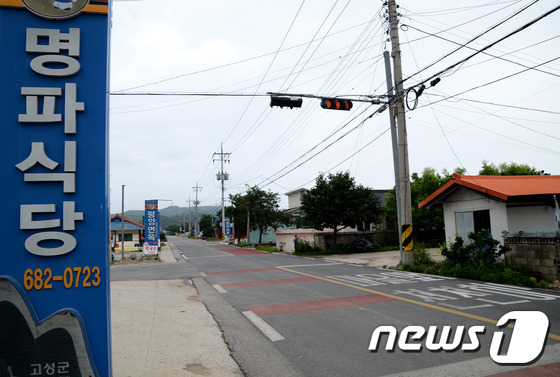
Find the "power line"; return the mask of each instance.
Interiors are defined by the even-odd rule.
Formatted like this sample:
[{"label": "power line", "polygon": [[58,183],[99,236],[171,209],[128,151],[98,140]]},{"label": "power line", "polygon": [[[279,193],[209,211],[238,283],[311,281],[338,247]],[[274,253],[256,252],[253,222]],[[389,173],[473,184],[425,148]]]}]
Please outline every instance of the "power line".
[{"label": "power line", "polygon": [[478,9],[484,7],[492,6],[501,4],[506,3],[515,3],[520,1],[518,0],[510,0],[506,1],[498,2],[493,2],[486,4],[482,4],[470,6],[461,7],[445,9],[434,11],[418,13],[416,13],[417,15],[436,14],[443,14],[448,15],[448,14],[461,12],[474,9]]},{"label": "power line", "polygon": [[456,94],[447,97],[431,103],[431,104],[418,107],[419,108],[430,106],[437,103],[456,97],[471,91],[494,84],[500,81],[507,79],[536,68],[537,67],[541,66],[560,59],[560,57],[557,57],[536,65],[514,73],[486,83],[471,88]]},{"label": "power line", "polygon": [[[292,74],[297,66],[305,55],[311,44],[308,44],[304,51],[296,63],[293,67],[291,72],[286,76],[284,83],[280,87],[279,91],[281,91],[283,86],[285,85],[289,78]],[[335,7],[339,0],[337,0],[333,5],[329,12],[316,32],[312,39],[312,40],[316,40],[315,39]],[[304,68],[323,41],[326,36],[326,34],[321,40],[315,50],[310,56],[306,62],[296,76],[292,81],[292,84]],[[289,85],[286,89],[287,90],[289,89]],[[334,22],[333,25],[334,27]],[[328,35],[328,30],[327,33]]]},{"label": "power line", "polygon": [[[420,32],[437,38],[451,43],[456,44],[475,51],[479,51],[477,49],[451,40],[435,34],[424,31],[418,28],[413,27],[408,25],[409,28],[416,30]],[[495,59],[498,59],[510,63],[521,66],[525,68],[529,68],[529,67],[521,63],[508,59],[504,58],[503,56],[499,56],[491,54],[487,52],[482,52],[482,53]],[[536,71],[560,78],[560,74],[557,74],[543,70],[535,69]],[[533,45],[525,47],[523,49],[534,46]],[[547,40],[559,37],[557,36],[554,37]],[[511,54],[509,53],[504,55]],[[422,71],[416,72],[418,73]]]},{"label": "power line", "polygon": [[[296,14],[277,51],[269,65],[266,71],[257,87],[256,91],[259,90],[263,82],[270,70],[289,34],[305,3],[305,0],[303,0]],[[252,96],[240,117],[231,130],[224,140],[227,141],[232,134],[240,123],[253,101],[253,97]]]},{"label": "power line", "polygon": [[[195,75],[231,66],[248,62],[254,60],[277,54],[279,51],[275,51],[260,55],[212,67],[179,75],[155,81],[123,89],[117,90],[114,92],[122,92],[136,89],[165,82],[170,81],[184,77]],[[347,28],[331,34],[326,37],[331,37],[348,31],[361,26],[370,22],[368,21],[363,23]],[[316,41],[311,39],[311,41],[299,44],[280,50],[279,52],[285,52],[294,49],[307,45],[311,44]]]},{"label": "power line", "polygon": [[[456,63],[453,64],[437,73],[422,81],[414,86],[422,85],[433,79],[454,68],[464,63],[472,58],[477,55],[489,49],[497,44],[526,29],[534,24],[539,21],[547,17],[551,14],[559,10],[560,6],[558,6],[511,32],[494,42],[478,50],[474,53]],[[415,75],[420,72],[418,72],[415,74],[410,76],[402,82],[407,80]]]},{"label": "power line", "polygon": [[[462,48],[473,42],[489,32],[494,29],[506,22],[527,9],[531,6],[538,2],[538,0],[535,0],[530,4],[517,11],[513,14],[509,16],[505,19],[499,22],[488,29],[472,38],[466,42],[462,44],[457,48],[450,52],[445,55],[426,67],[412,75],[411,75],[402,81],[404,83],[409,79],[420,73],[433,66],[447,57],[458,51]],[[420,85],[428,81],[433,77],[429,79],[424,81]],[[405,26],[412,27],[407,25]]]},{"label": "power line", "polygon": [[321,150],[311,156],[297,165],[293,167],[290,171],[284,173],[277,177],[273,179],[272,178],[288,168],[303,157],[308,154],[317,147],[317,145],[294,161],[278,172],[274,174],[265,180],[259,183],[258,186],[268,181],[263,187],[265,187],[288,174],[292,172],[304,164],[323,152],[355,130],[359,128],[364,124],[366,120],[372,118],[376,114],[381,112],[387,107],[384,105],[379,108],[373,113],[363,120],[356,126],[326,146]]},{"label": "power line", "polygon": [[[362,147],[358,150],[353,153],[345,159],[340,162],[336,165],[327,170],[326,172],[329,172],[341,165],[361,152],[376,141],[382,136],[390,130],[390,128],[386,128],[384,131],[375,137]],[[315,179],[312,180],[304,183],[300,186],[304,186],[314,181]]]},{"label": "power line", "polygon": [[[459,94],[452,96],[448,96],[430,93],[431,96],[442,97],[444,101],[454,98],[458,101],[465,102],[470,102],[496,106],[508,108],[528,111],[545,113],[557,115],[560,115],[560,112],[542,109],[532,108],[525,107],[493,102],[477,100],[468,98],[455,98],[461,94]],[[442,101],[437,101],[438,103]]]}]

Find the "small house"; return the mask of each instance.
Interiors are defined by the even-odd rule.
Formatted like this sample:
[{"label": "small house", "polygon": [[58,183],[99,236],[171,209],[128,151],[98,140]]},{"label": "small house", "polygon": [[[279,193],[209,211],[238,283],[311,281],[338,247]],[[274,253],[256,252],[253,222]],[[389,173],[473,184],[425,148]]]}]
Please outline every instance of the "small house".
[{"label": "small house", "polygon": [[[141,247],[143,242],[143,237],[144,225],[128,218],[124,215],[124,244],[125,248],[132,247]],[[110,226],[111,247],[114,248],[122,247],[123,225],[122,217],[119,213],[111,217]]]},{"label": "small house", "polygon": [[446,243],[454,242],[456,234],[466,240],[469,233],[478,231],[482,229],[489,229],[495,239],[503,243],[503,232],[511,233],[526,232],[550,233],[558,231],[558,223],[556,219],[556,212],[555,195],[560,196],[560,176],[550,175],[516,176],[465,176],[455,173],[450,180],[419,204],[419,208],[443,208],[446,239]]}]

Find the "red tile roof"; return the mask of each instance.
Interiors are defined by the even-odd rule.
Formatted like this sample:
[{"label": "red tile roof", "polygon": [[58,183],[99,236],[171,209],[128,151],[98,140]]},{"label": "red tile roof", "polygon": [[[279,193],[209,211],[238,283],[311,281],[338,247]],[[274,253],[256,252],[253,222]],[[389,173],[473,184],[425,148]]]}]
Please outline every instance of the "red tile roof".
[{"label": "red tile roof", "polygon": [[[144,224],[137,222],[128,218],[129,217],[124,216],[124,221],[142,227],[140,228],[144,228]],[[111,221],[112,221],[117,218],[120,219],[122,218],[120,214],[117,214],[112,217],[111,216]]]},{"label": "red tile roof", "polygon": [[418,205],[419,208],[436,204],[441,198],[459,187],[465,187],[505,201],[513,197],[525,196],[548,195],[560,194],[560,175],[538,175],[516,176],[463,176],[456,173],[449,181],[429,196]]}]

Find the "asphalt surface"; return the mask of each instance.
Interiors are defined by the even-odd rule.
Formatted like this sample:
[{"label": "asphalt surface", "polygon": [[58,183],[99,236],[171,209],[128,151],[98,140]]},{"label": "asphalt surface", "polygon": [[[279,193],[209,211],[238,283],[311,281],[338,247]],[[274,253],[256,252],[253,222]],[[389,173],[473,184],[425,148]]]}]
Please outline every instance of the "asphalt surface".
[{"label": "asphalt surface", "polygon": [[[207,314],[195,319],[170,316],[162,321],[177,329],[169,333],[152,326],[151,337],[138,340],[141,351],[133,353],[141,355],[134,365],[159,366],[143,374],[126,374],[126,367],[119,369],[131,356],[116,351],[121,323],[113,327],[115,372],[115,376],[137,375],[280,376],[379,376],[390,375],[415,376],[483,376],[511,373],[521,369],[539,376],[557,375],[560,370],[560,320],[557,308],[560,295],[554,292],[485,284],[478,282],[407,273],[369,266],[391,266],[399,262],[398,252],[336,256],[320,259],[265,253],[201,241],[171,238],[172,244],[162,255],[172,256],[167,263],[141,263],[115,266],[111,270],[113,291],[125,284],[149,284],[138,297],[152,297],[147,302],[127,303],[129,312],[141,312],[134,305],[152,309],[149,313],[176,311],[186,302]],[[487,353],[495,331],[495,322],[500,316],[514,310],[543,310],[551,322],[545,350],[539,360],[530,366],[497,365]],[[397,348],[393,351],[367,351],[375,327],[391,324],[401,331],[405,326],[415,325],[427,328],[432,325],[470,328],[481,324],[486,326],[486,333],[480,336],[481,347],[475,352],[403,352]],[[192,323],[191,333],[176,337],[184,327],[185,320]],[[205,359],[193,349],[208,350],[216,360]],[[199,336],[198,329],[212,328],[216,330],[211,336]],[[162,374],[167,362],[176,366],[172,374]],[[175,353],[158,356],[162,349],[181,350]],[[151,314],[147,318],[156,324],[160,319]],[[511,336],[512,329],[504,329],[506,340]],[[118,296],[112,306],[122,308]],[[145,321],[143,326],[131,326],[151,328]],[[143,346],[147,338],[151,347]],[[168,361],[155,362],[158,357]],[[168,347],[152,345],[173,345]]]}]

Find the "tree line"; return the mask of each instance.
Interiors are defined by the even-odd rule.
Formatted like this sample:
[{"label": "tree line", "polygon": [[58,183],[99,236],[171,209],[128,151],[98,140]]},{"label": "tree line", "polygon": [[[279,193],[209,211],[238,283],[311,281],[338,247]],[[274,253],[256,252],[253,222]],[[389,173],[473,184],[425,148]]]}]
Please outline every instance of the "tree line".
[{"label": "tree line", "polygon": [[[387,193],[382,204],[374,189],[357,184],[347,171],[333,174],[322,174],[317,177],[313,188],[303,195],[300,211],[303,216],[297,217],[292,213],[281,210],[279,206],[280,200],[279,194],[264,190],[256,186],[250,187],[246,192],[228,196],[232,205],[225,207],[225,214],[235,221],[235,235],[239,242],[242,233],[246,232],[248,223],[251,231],[259,230],[259,244],[262,243],[262,235],[269,229],[276,230],[281,227],[305,227],[319,230],[333,229],[335,246],[338,232],[345,228],[353,228],[359,230],[369,230],[371,224],[379,224],[383,213],[396,232],[397,216],[395,190],[394,188]],[[412,217],[415,229],[443,230],[444,226],[442,209],[432,209],[418,208],[419,203],[451,179],[454,173],[464,174],[466,169],[458,168],[451,173],[444,169],[441,174],[429,166],[420,173],[412,173],[411,180]],[[483,161],[479,175],[537,175],[543,173],[526,164],[504,163],[497,165]],[[199,222],[204,236],[214,236],[213,215],[203,215]],[[167,228],[172,231],[179,231],[180,225]],[[221,222],[221,209],[214,217]]]}]

